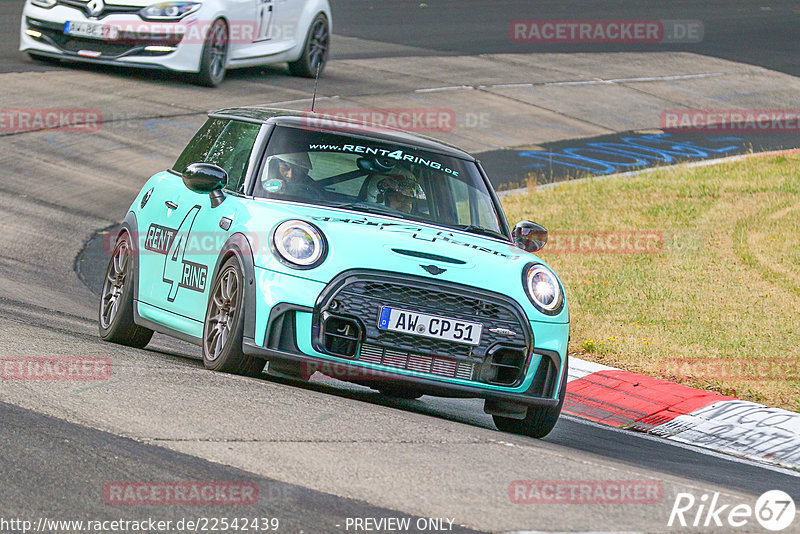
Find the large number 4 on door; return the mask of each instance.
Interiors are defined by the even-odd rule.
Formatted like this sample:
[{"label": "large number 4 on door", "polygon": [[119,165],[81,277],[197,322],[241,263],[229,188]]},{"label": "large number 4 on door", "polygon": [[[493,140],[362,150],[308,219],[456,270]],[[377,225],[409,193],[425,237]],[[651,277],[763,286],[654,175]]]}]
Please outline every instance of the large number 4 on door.
[{"label": "large number 4 on door", "polygon": [[206,289],[207,267],[185,259],[188,245],[191,254],[192,249],[195,245],[191,238],[191,231],[201,207],[196,204],[187,214],[181,223],[166,255],[162,280],[170,285],[167,301],[174,302],[180,287],[202,292]]}]

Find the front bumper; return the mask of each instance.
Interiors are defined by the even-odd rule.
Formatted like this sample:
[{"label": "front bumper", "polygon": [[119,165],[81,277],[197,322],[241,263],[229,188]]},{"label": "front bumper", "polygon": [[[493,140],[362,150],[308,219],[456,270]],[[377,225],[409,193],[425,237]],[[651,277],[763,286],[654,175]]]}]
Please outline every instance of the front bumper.
[{"label": "front bumper", "polygon": [[[413,276],[373,271],[347,271],[327,285],[305,279],[256,268],[256,326],[253,338],[244,338],[244,352],[272,361],[300,364],[306,375],[318,371],[330,376],[380,389],[388,384],[400,385],[434,395],[506,400],[529,405],[556,405],[564,374],[569,324],[530,321],[512,299],[485,291]],[[393,305],[456,318],[468,316],[475,320],[475,311],[457,313],[458,306],[470,305],[482,307],[484,316],[477,316],[486,327],[480,346],[472,347],[404,334],[390,333],[376,329],[379,305]],[[357,324],[354,344],[326,342],[330,317],[348,319]],[[515,336],[504,339],[502,334],[490,333],[488,329],[498,323],[491,321],[501,321],[504,327],[516,320]]]},{"label": "front bumper", "polygon": [[[64,26],[67,21],[99,23],[83,16],[80,11],[61,5],[48,10],[26,4],[21,22],[20,35],[20,50],[44,56],[88,63],[133,67],[151,68],[181,72],[198,72],[203,47],[201,42],[183,42],[182,34],[176,31],[121,31],[116,40],[104,40],[72,36],[64,33]],[[119,27],[137,29],[145,23],[135,14],[110,15],[99,22]]]}]

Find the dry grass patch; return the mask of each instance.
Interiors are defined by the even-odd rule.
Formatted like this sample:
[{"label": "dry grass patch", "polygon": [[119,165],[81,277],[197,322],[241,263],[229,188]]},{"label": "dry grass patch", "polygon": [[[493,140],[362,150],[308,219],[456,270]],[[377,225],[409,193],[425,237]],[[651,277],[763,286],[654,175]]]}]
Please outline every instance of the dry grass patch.
[{"label": "dry grass patch", "polygon": [[563,235],[601,236],[601,243],[608,242],[608,232],[650,231],[663,235],[663,242],[655,253],[601,253],[578,246],[569,253],[543,249],[540,256],[554,268],[566,286],[572,322],[570,351],[582,358],[800,412],[800,158],[794,156],[755,157],[741,162],[702,167],[666,169],[636,176],[571,183],[505,197],[502,202],[510,222],[528,218],[546,226],[554,241]]}]

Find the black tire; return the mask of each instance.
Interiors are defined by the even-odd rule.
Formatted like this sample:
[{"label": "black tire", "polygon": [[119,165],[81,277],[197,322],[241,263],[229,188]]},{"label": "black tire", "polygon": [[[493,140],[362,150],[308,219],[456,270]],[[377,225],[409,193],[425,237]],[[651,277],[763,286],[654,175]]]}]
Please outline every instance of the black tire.
[{"label": "black tire", "polygon": [[51,64],[53,65],[58,64],[61,62],[59,58],[52,57],[50,56],[37,54],[32,52],[28,52],[28,56],[33,60],[39,63],[46,64]]},{"label": "black tire", "polygon": [[204,366],[211,370],[251,376],[260,376],[265,366],[265,360],[244,354],[242,349],[244,321],[244,277],[238,261],[234,256],[224,262],[211,288],[204,325],[202,348]]},{"label": "black tire", "polygon": [[195,76],[195,82],[199,85],[209,87],[216,87],[222,82],[225,76],[227,55],[229,46],[228,29],[226,22],[222,19],[216,19],[210,28],[204,42],[199,71]]},{"label": "black tire", "polygon": [[143,349],[147,345],[153,335],[153,331],[134,323],[133,278],[132,259],[133,251],[129,234],[121,231],[108,265],[102,290],[98,314],[99,333],[101,338],[106,341]]},{"label": "black tire", "polygon": [[517,419],[494,415],[492,416],[496,426],[500,431],[524,435],[535,438],[542,438],[548,435],[555,426],[559,418],[565,398],[568,369],[568,360],[565,360],[564,367],[564,378],[559,393],[559,402],[555,407],[545,406],[540,407],[532,406],[528,407],[528,412],[524,419]]},{"label": "black tire", "polygon": [[305,40],[302,53],[299,59],[296,61],[288,63],[289,69],[292,75],[301,77],[314,78],[317,73],[317,67],[319,64],[319,72],[322,73],[326,64],[328,58],[330,45],[330,33],[327,19],[324,14],[320,13],[314,18],[311,24]]},{"label": "black tire", "polygon": [[412,400],[418,399],[424,395],[423,393],[412,389],[407,389],[397,386],[390,387],[383,387],[378,390],[382,395],[394,398]]}]

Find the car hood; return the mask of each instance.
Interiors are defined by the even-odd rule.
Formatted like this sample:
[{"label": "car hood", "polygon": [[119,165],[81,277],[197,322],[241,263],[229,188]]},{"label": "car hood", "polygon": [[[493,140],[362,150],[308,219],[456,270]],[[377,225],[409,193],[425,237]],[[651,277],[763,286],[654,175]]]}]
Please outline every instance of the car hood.
[{"label": "car hood", "polygon": [[153,4],[159,3],[159,0],[106,0],[105,3],[107,5],[122,6],[139,7],[145,7],[149,6]]},{"label": "car hood", "polygon": [[[356,268],[397,272],[435,280],[452,282],[513,296],[528,311],[548,321],[567,321],[561,314],[553,317],[540,314],[530,303],[523,288],[522,271],[527,264],[534,262],[544,264],[536,255],[523,251],[510,243],[487,237],[397,218],[307,205],[281,203],[279,214],[270,214],[269,220],[300,219],[314,224],[325,234],[328,244],[328,253],[324,262],[314,269],[296,270],[283,265],[262,245],[255,261],[258,266],[326,283],[343,271]],[[272,211],[273,207],[263,206]]]}]

